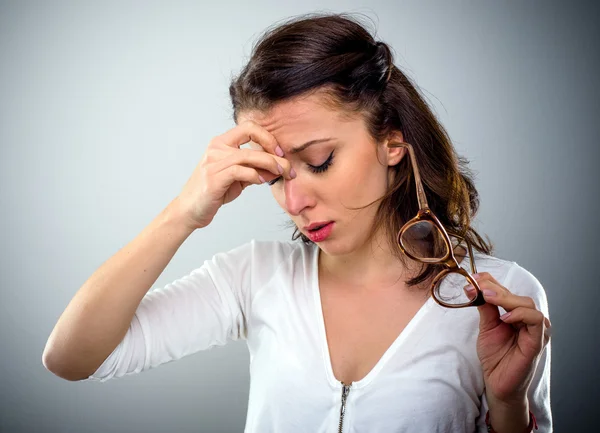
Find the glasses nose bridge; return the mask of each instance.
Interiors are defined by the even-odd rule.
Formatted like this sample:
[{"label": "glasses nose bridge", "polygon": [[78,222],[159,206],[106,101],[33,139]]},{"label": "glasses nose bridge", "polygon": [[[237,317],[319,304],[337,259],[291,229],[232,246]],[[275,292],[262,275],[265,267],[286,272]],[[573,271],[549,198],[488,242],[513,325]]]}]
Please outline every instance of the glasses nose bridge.
[{"label": "glasses nose bridge", "polygon": [[453,272],[462,273],[458,270],[461,269],[459,264],[453,253],[454,252],[450,249],[449,253],[448,258],[443,261],[442,264],[445,268]]}]

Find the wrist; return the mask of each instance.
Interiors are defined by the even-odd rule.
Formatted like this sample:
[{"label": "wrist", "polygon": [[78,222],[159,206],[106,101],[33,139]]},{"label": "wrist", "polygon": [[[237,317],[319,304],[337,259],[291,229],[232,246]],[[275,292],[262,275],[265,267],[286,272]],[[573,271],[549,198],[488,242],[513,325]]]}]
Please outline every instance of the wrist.
[{"label": "wrist", "polygon": [[164,210],[163,214],[166,220],[173,224],[177,225],[189,235],[195,231],[198,228],[194,223],[185,210],[178,196],[172,200]]},{"label": "wrist", "polygon": [[529,410],[529,406],[527,397],[511,400],[510,402],[502,401],[492,398],[488,398],[488,403],[489,411],[486,417],[486,422],[492,427],[492,431],[496,433],[503,433],[526,432],[531,430],[528,428],[532,420]]}]

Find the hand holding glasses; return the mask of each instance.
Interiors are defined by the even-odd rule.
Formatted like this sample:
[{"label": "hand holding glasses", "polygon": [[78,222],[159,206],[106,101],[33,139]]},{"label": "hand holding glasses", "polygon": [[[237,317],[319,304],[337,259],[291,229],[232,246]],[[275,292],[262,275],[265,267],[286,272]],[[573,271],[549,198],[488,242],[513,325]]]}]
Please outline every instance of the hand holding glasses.
[{"label": "hand holding glasses", "polygon": [[[479,275],[479,284],[472,275],[477,273],[472,247],[469,241],[456,236],[459,245],[453,246],[451,239],[444,227],[428,206],[412,146],[405,142],[388,143],[389,148],[403,147],[408,150],[415,179],[419,209],[417,215],[404,224],[399,231],[397,239],[401,251],[410,258],[421,263],[443,265],[444,269],[434,277],[431,287],[432,298],[440,305],[451,308],[479,306],[480,319],[477,352],[481,363],[489,409],[485,421],[491,429],[489,420],[506,424],[507,418],[510,430],[521,422],[524,428],[529,405],[527,391],[532,381],[540,355],[550,339],[551,323],[537,307],[533,298],[513,294],[486,272]],[[453,250],[464,241],[467,246],[471,264],[471,274],[460,267]],[[537,425],[535,417],[529,411],[529,431]],[[507,407],[512,416],[508,417],[502,415]],[[504,308],[507,312],[500,316],[498,307]],[[475,290],[466,291],[465,287],[471,285]],[[489,298],[486,303],[481,287]]]}]

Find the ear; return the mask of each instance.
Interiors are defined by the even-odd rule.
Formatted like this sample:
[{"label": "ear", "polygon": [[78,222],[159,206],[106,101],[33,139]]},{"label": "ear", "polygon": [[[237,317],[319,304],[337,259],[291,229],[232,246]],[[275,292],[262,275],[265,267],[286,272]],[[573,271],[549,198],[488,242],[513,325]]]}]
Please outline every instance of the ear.
[{"label": "ear", "polygon": [[400,131],[393,131],[385,142],[385,146],[387,153],[387,162],[390,167],[397,165],[403,158],[407,152],[407,149],[404,147],[388,148],[387,144],[391,142],[404,142],[403,135]]}]

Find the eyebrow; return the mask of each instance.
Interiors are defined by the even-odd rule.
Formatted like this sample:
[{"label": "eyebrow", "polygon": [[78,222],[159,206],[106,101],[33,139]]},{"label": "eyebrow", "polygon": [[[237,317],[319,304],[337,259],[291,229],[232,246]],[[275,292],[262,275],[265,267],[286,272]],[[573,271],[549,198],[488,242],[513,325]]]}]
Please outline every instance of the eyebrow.
[{"label": "eyebrow", "polygon": [[325,138],[312,140],[301,145],[301,146],[294,148],[293,147],[290,151],[291,154],[295,154],[299,153],[303,151],[307,148],[315,144],[316,144],[333,140],[333,137],[328,137],[330,138]]}]

